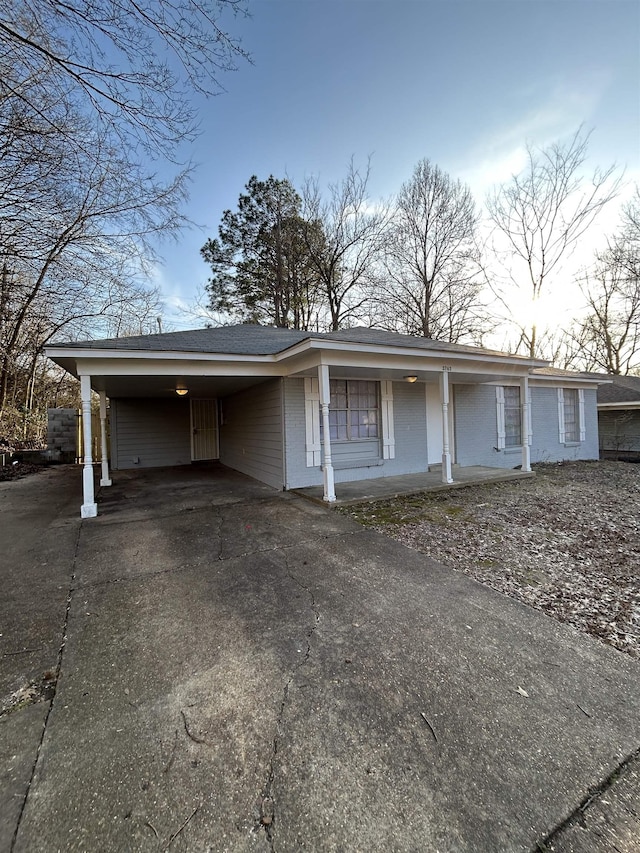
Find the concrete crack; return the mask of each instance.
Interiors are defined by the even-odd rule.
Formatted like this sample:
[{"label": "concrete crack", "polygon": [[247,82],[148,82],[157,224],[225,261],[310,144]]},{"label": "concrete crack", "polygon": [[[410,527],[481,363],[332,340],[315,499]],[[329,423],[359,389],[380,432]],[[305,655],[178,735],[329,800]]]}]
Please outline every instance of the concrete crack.
[{"label": "concrete crack", "polygon": [[569,829],[581,820],[595,802],[615,785],[628,767],[640,761],[640,747],[622,761],[601,783],[590,790],[576,809],[550,831],[542,840],[538,841],[531,853],[546,853],[554,850],[553,845],[565,830]]},{"label": "concrete crack", "polygon": [[[198,564],[186,563],[169,568],[157,570],[153,569],[140,571],[126,576],[120,576],[104,580],[89,581],[70,589],[72,593],[78,591],[151,578],[157,576],[168,575],[185,571],[196,568]],[[216,562],[224,562],[262,554],[281,552],[286,557],[287,551],[299,548],[301,543],[286,545],[279,545],[250,550],[226,557],[222,556],[223,540],[219,536],[217,556],[211,559]],[[344,534],[337,534],[331,537],[324,535],[319,536],[313,539],[305,540],[304,544],[343,538],[357,535],[362,531],[355,531]],[[309,590],[300,583],[297,578],[292,576],[293,580],[308,592]]]},{"label": "concrete crack", "polygon": [[268,776],[262,793],[260,807],[260,817],[256,829],[263,828],[272,851],[275,850],[274,832],[276,820],[276,801],[273,795],[273,787],[275,776],[277,759],[282,731],[282,724],[289,698],[289,690],[298,672],[309,661],[312,647],[312,638],[320,623],[320,615],[312,590],[301,581],[290,569],[288,555],[285,549],[281,549],[283,554],[287,575],[295,583],[308,594],[313,615],[313,622],[306,632],[306,643],[307,647],[304,656],[295,665],[283,688],[282,699],[277,717],[270,759],[268,766]]},{"label": "concrete crack", "polygon": [[47,688],[43,698],[50,703],[45,716],[40,738],[37,746],[34,760],[11,843],[10,852],[14,851],[19,831],[28,801],[40,756],[50,717],[55,701],[67,638],[67,634],[70,612],[74,589],[74,582],[76,575],[76,564],[79,547],[80,536],[82,528],[82,524],[78,527],[71,574],[62,629],[61,643],[58,652],[55,671],[45,674],[52,677],[47,678]]}]

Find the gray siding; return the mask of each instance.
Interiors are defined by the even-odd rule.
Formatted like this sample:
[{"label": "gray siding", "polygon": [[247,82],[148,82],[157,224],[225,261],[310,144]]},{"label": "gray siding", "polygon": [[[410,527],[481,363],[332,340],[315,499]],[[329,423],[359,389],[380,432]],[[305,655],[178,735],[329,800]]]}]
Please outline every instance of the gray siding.
[{"label": "gray siding", "polygon": [[[521,464],[521,452],[519,448],[496,450],[497,442],[496,397],[495,386],[483,385],[456,385],[454,389],[455,411],[456,462],[462,466],[481,465],[493,467],[512,468]],[[530,385],[532,431],[531,462],[541,462],[580,459],[594,459],[598,457],[598,443],[596,397],[595,390],[584,390],[586,441],[573,444],[560,444],[559,439],[557,386],[542,387]]]},{"label": "gray siding", "polygon": [[[426,408],[424,386],[420,384],[393,383],[393,398],[395,445],[395,460],[381,460],[381,442],[332,442],[332,457],[336,465],[335,474],[336,483],[348,481],[427,471]],[[306,467],[304,380],[296,378],[289,378],[284,381],[284,404],[286,421],[285,440],[286,464],[286,488],[299,488],[323,483],[321,467]],[[352,468],[349,464],[350,460],[355,464]]]},{"label": "gray siding", "polygon": [[332,442],[332,461],[334,468],[339,469],[343,468],[376,466],[382,464],[381,440],[368,438],[370,439]]},{"label": "gray siding", "polygon": [[454,423],[456,454],[454,461],[462,466],[478,465],[505,468],[512,468],[521,464],[521,449],[497,450],[497,421],[496,390],[494,386],[482,385],[453,385],[454,409]]},{"label": "gray siding", "polygon": [[640,453],[640,410],[601,410],[598,415],[601,455],[608,457],[617,457],[634,456]]},{"label": "gray siding", "polygon": [[223,423],[220,427],[220,461],[228,466],[275,488],[282,489],[284,485],[282,403],[282,381],[278,379],[254,386],[246,390],[224,398],[220,402]]},{"label": "gray siding", "polygon": [[142,468],[191,464],[190,431],[190,404],[188,399],[150,399],[141,400],[111,399],[110,404],[112,464],[113,469]]},{"label": "gray siding", "polygon": [[531,386],[532,408],[532,431],[531,462],[550,462],[564,460],[597,459],[599,455],[598,443],[597,401],[595,389],[585,389],[584,394],[585,423],[586,437],[585,442],[561,444],[559,439],[557,386],[549,387]]}]

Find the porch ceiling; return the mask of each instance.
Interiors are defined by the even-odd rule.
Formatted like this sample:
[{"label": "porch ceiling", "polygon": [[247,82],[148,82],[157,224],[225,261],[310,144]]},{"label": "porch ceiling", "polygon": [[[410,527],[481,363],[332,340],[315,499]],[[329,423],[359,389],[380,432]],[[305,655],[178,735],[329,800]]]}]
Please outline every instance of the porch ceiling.
[{"label": "porch ceiling", "polygon": [[120,376],[98,375],[90,377],[92,388],[97,391],[104,391],[108,398],[176,398],[176,387],[187,388],[190,397],[222,397],[242,390],[265,381],[269,377],[245,376],[200,376],[167,374],[165,375],[134,375]]},{"label": "porch ceiling", "polygon": [[[396,369],[368,367],[353,367],[330,365],[329,370],[330,376],[334,378],[343,378],[385,380],[391,380],[395,382],[406,381],[404,377],[416,375],[418,383],[438,384],[442,370],[428,370],[411,367]],[[507,376],[515,381],[523,376],[527,375],[527,371],[516,372],[508,367],[503,372],[468,372],[463,370],[457,371],[453,369],[448,373],[450,383],[465,384],[474,384],[504,380]],[[298,375],[303,376],[317,377],[317,369],[301,371]]]},{"label": "porch ceiling", "polygon": [[[91,386],[96,391],[104,391],[108,398],[170,398],[175,396],[176,388],[184,386],[192,397],[223,397],[261,383],[273,377],[266,376],[212,375],[167,374],[157,375],[148,374],[132,375],[91,375]],[[408,368],[398,369],[363,367],[331,366],[329,372],[331,377],[344,378],[404,381],[407,375],[416,375],[418,383],[437,384],[441,371]],[[518,378],[522,375],[508,370],[504,372],[469,372],[452,370],[448,373],[450,382],[458,384],[474,384],[499,381],[509,377]],[[317,368],[302,371],[292,375],[317,377]]]}]

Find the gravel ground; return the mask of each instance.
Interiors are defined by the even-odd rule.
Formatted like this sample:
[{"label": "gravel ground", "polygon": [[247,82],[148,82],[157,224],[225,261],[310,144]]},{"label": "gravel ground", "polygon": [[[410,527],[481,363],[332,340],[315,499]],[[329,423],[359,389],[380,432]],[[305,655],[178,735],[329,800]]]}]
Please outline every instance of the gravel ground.
[{"label": "gravel ground", "polygon": [[640,465],[605,461],[534,465],[535,477],[527,480],[481,485],[442,492],[425,492],[407,497],[345,507],[341,511],[446,565],[573,626],[634,657],[640,657]]}]

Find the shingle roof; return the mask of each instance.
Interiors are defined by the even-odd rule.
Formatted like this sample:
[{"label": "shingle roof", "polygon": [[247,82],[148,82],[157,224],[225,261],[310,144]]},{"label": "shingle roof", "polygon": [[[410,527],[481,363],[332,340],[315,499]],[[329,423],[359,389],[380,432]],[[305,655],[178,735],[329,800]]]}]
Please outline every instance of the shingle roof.
[{"label": "shingle roof", "polygon": [[609,376],[608,378],[612,380],[611,384],[599,386],[597,396],[598,403],[613,403],[636,402],[640,401],[640,376]]},{"label": "shingle roof", "polygon": [[245,324],[239,325],[127,337],[83,341],[52,345],[83,349],[97,349],[127,351],[221,353],[243,355],[264,355],[277,353],[309,337],[311,333],[272,327]]},{"label": "shingle roof", "polygon": [[562,376],[572,377],[575,379],[589,379],[610,382],[610,377],[604,374],[598,374],[587,372],[582,372],[553,367],[548,367],[536,368],[531,372],[533,376],[541,375],[543,376],[564,377]]},{"label": "shingle roof", "polygon": [[[492,355],[508,355],[506,353],[473,346],[449,343],[426,338],[371,328],[358,327],[351,329],[347,329],[321,334],[313,334],[312,337],[316,338],[365,344],[372,344],[386,346],[399,346],[418,349],[430,349],[473,354],[484,353]],[[525,356],[514,356],[525,359]]]},{"label": "shingle roof", "polygon": [[180,352],[216,353],[243,355],[269,355],[279,353],[307,339],[404,347],[416,349],[446,351],[471,354],[506,355],[500,352],[476,347],[449,343],[376,329],[357,328],[325,333],[310,332],[247,324],[128,337],[50,344],[62,348],[131,351]]}]

